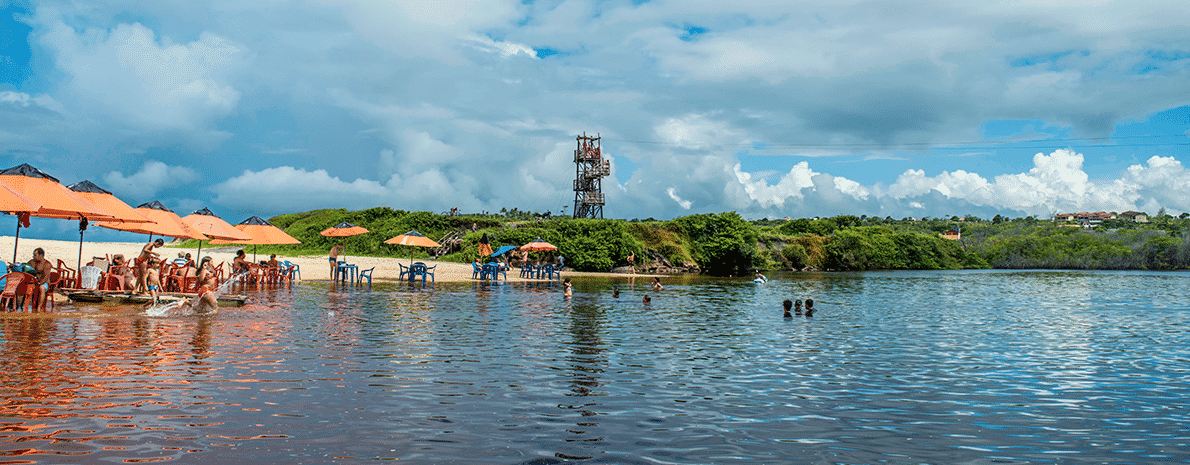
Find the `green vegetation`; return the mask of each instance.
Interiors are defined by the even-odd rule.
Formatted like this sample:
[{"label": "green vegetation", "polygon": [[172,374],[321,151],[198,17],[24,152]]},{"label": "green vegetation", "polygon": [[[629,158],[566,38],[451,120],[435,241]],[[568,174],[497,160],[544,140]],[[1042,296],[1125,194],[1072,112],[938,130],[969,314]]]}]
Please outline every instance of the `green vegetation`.
[{"label": "green vegetation", "polygon": [[[485,234],[493,246],[522,245],[539,237],[559,247],[558,252],[533,252],[537,257],[565,254],[567,265],[581,271],[604,271],[627,265],[626,256],[634,254],[638,267],[661,271],[699,271],[715,275],[743,275],[754,269],[804,269],[808,267],[827,270],[1006,268],[1173,270],[1190,268],[1190,217],[1156,216],[1151,224],[1112,219],[1091,230],[1029,217],[1014,219],[997,216],[988,221],[970,216],[920,220],[846,216],[829,218],[746,221],[734,212],[692,215],[669,220],[590,220],[561,217],[542,221],[527,212],[511,209],[495,214],[454,216],[379,208],[358,211],[320,210],[279,216],[269,220],[303,243],[290,246],[259,246],[260,254],[323,255],[336,243],[345,241],[348,255],[428,258],[435,250],[383,244],[384,240],[414,229],[439,242],[452,233],[458,236],[440,259],[465,263],[479,257],[476,246]],[[326,238],[318,233],[343,221],[368,228],[370,233],[348,238]],[[961,229],[962,241],[945,240],[940,234],[952,229]]]}]

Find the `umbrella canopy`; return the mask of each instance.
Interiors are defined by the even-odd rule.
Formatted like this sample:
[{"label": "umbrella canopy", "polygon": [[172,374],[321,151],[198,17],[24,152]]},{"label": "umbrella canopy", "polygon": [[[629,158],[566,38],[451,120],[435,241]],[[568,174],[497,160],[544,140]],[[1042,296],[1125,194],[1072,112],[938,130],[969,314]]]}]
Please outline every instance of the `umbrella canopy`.
[{"label": "umbrella canopy", "polygon": [[[439,247],[440,244],[427,237],[415,230],[411,230],[403,234],[389,239],[383,242],[388,244],[425,247]],[[410,262],[412,267],[412,248],[410,251]]]},{"label": "umbrella canopy", "polygon": [[0,184],[41,204],[40,208],[35,212],[31,212],[31,216],[70,219],[86,218],[92,220],[113,218],[112,214],[103,209],[88,202],[74,192],[61,185],[57,179],[27,164],[23,164],[0,172]]},{"label": "umbrella canopy", "polygon": [[525,245],[520,247],[522,250],[531,251],[551,251],[559,249],[555,245],[550,244],[539,237],[533,241]]},{"label": "umbrella canopy", "polygon": [[498,248],[495,252],[490,255],[493,257],[497,257],[517,248],[517,246],[510,245],[506,245]]},{"label": "umbrella canopy", "polygon": [[320,235],[328,237],[348,237],[367,233],[370,231],[365,228],[360,227],[350,223],[344,222],[320,232]]},{"label": "umbrella canopy", "polygon": [[203,208],[188,215],[181,220],[188,226],[201,233],[205,236],[212,239],[221,239],[242,241],[243,240],[250,240],[251,236],[239,230],[217,216],[207,208]]},{"label": "umbrella canopy", "polygon": [[229,240],[215,239],[210,241],[211,244],[241,244],[264,245],[289,244],[298,244],[301,242],[289,235],[279,228],[265,220],[256,216],[253,216],[234,226],[236,229],[241,231],[251,238],[247,240]]},{"label": "umbrella canopy", "polygon": [[19,192],[13,190],[4,185],[0,184],[0,211],[12,213],[30,213],[38,211],[42,205],[38,202]]},{"label": "umbrella canopy", "polygon": [[[84,220],[109,219],[115,217],[105,210],[90,203],[60,184],[57,179],[28,164],[22,164],[0,172],[0,183],[9,189],[39,204],[37,210],[28,212],[29,216]],[[16,262],[17,250],[21,220],[18,220],[14,244],[14,262]],[[27,216],[23,221],[28,225]]]},{"label": "umbrella canopy", "polygon": [[158,201],[154,201],[140,205],[135,209],[138,213],[151,220],[151,223],[137,223],[101,222],[97,224],[105,228],[130,232],[171,237],[204,240],[209,238],[190,227],[176,214]]},{"label": "umbrella canopy", "polygon": [[383,242],[387,244],[416,246],[423,247],[438,247],[441,245],[433,240],[414,230],[411,230],[406,233],[389,239]]},{"label": "umbrella canopy", "polygon": [[111,214],[112,218],[103,218],[104,221],[134,223],[147,223],[152,221],[139,213],[133,208],[116,197],[110,192],[87,180],[85,180],[66,187],[77,195],[91,204],[101,208]]}]

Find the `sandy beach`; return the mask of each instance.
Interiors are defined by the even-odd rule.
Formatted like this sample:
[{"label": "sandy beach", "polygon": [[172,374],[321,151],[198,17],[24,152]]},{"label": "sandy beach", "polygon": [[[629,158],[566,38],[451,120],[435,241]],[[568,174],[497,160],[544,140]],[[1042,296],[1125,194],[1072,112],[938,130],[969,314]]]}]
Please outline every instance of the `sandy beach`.
[{"label": "sandy beach", "polygon": [[[69,268],[75,268],[79,258],[79,242],[25,238],[21,237],[16,261],[25,262],[31,259],[33,250],[39,246],[46,251],[46,257],[55,265],[60,258]],[[94,257],[101,257],[119,254],[129,257],[137,255],[145,242],[82,242],[82,264],[86,264]],[[410,259],[389,258],[355,257],[348,255],[346,260],[364,270],[374,267],[373,280],[397,280],[399,276],[398,263],[408,265]],[[330,280],[330,270],[326,256],[279,256],[278,260],[287,260],[300,266],[302,280]],[[472,266],[468,264],[431,260],[420,260],[432,267],[437,266],[434,270],[436,282],[472,281]],[[203,247],[202,256],[212,255],[216,263],[231,263],[239,247],[223,247],[209,248]],[[14,242],[14,236],[0,236],[0,259],[7,263],[11,261]],[[564,275],[571,278],[608,276],[625,277],[630,275],[618,273],[577,272],[567,270]],[[176,258],[179,252],[195,254],[196,249],[172,248],[168,243],[159,253],[164,258]],[[517,270],[508,272],[508,281],[536,281],[519,278]],[[257,255],[257,261],[268,260],[268,255]],[[636,277],[648,277],[653,275],[637,274]],[[251,248],[246,250],[251,260]]]}]

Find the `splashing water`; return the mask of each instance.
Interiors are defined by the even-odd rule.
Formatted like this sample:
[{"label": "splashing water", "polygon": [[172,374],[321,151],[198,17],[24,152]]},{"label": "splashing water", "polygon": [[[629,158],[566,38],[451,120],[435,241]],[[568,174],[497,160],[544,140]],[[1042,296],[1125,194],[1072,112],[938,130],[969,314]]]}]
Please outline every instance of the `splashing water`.
[{"label": "splashing water", "polygon": [[[173,299],[161,302],[146,309],[144,315],[151,317],[165,317],[190,316],[196,314],[189,299],[171,300]],[[232,284],[246,274],[245,271],[232,275],[216,289],[212,291],[216,298],[228,292]]]}]

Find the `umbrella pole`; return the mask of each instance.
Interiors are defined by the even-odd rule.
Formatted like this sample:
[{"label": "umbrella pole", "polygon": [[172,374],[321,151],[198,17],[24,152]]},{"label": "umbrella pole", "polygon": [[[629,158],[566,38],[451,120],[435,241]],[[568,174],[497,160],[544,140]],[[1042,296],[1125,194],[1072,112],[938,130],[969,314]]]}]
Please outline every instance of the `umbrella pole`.
[{"label": "umbrella pole", "polygon": [[[79,279],[79,283],[81,284],[81,262],[82,251],[84,239],[84,230],[80,228],[80,240],[78,256],[78,260],[76,266],[76,272]],[[81,288],[81,285],[80,286],[77,286]]]},{"label": "umbrella pole", "polygon": [[17,251],[19,243],[19,232],[21,228],[19,215],[18,218],[16,233],[14,239],[14,252],[12,264],[17,264]]},{"label": "umbrella pole", "polygon": [[201,263],[201,254],[202,240],[199,240],[198,247],[198,251],[197,249],[195,260],[197,261],[194,263]]}]

